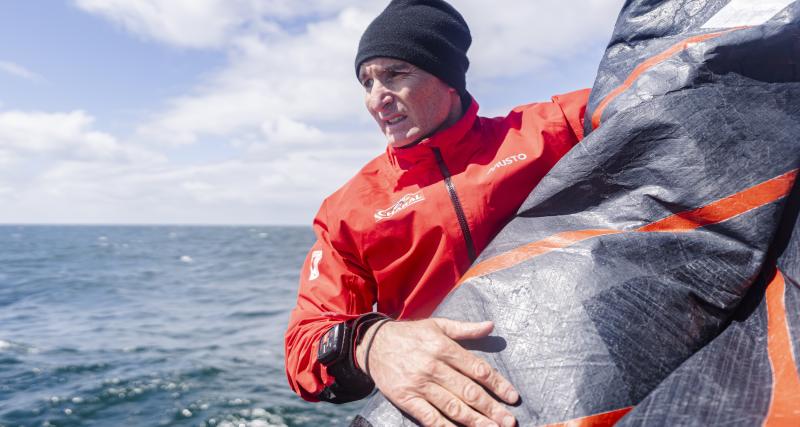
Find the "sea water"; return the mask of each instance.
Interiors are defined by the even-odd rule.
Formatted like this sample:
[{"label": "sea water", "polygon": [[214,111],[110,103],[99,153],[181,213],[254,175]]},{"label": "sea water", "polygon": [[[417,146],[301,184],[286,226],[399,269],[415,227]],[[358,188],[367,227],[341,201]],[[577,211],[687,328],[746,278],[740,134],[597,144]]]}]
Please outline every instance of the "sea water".
[{"label": "sea water", "polygon": [[307,227],[89,226],[1,226],[0,231],[0,427],[25,426],[213,426],[238,427],[347,425],[360,404],[337,405],[303,403],[288,387],[283,366],[283,334],[295,299],[300,267],[314,236]]}]

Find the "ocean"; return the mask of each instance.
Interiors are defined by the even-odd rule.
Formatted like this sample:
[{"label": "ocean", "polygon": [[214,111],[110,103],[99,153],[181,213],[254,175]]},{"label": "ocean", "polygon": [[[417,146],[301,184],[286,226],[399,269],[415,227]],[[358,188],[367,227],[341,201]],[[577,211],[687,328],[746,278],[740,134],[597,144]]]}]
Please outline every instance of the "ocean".
[{"label": "ocean", "polygon": [[309,227],[103,226],[1,226],[0,231],[0,427],[25,426],[208,426],[239,427],[347,425],[361,405],[357,403],[345,405],[313,404],[302,401],[288,388],[283,365],[283,335],[295,297],[300,266],[314,238]]}]

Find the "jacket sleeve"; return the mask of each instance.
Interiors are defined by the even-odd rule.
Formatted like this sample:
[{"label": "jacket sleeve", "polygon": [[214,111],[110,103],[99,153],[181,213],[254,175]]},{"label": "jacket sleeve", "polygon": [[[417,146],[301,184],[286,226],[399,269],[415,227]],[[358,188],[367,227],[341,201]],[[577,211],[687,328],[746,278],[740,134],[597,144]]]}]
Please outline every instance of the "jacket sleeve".
[{"label": "jacket sleeve", "polygon": [[552,96],[552,101],[560,108],[570,129],[575,136],[577,142],[580,142],[584,137],[584,125],[583,127],[585,113],[590,93],[590,88],[580,90],[561,95]]},{"label": "jacket sleeve", "polygon": [[317,348],[320,337],[334,325],[371,311],[376,298],[376,286],[368,271],[359,260],[354,244],[347,234],[339,232],[336,224],[330,224],[327,219],[326,200],[314,221],[314,229],[317,239],[308,254],[300,274],[299,290],[296,305],[291,313],[285,337],[285,367],[290,386],[302,398],[309,401],[319,401],[318,395],[328,386],[334,382],[334,378],[328,374],[326,368],[317,361]]}]

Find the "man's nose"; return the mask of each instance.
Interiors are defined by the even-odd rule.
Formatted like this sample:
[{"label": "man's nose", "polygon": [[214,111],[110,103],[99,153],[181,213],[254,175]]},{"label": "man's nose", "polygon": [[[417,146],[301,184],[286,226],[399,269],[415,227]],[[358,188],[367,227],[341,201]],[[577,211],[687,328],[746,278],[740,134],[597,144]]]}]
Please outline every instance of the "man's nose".
[{"label": "man's nose", "polygon": [[394,96],[390,90],[378,82],[375,82],[371,88],[369,95],[369,107],[374,111],[381,111],[393,102]]}]

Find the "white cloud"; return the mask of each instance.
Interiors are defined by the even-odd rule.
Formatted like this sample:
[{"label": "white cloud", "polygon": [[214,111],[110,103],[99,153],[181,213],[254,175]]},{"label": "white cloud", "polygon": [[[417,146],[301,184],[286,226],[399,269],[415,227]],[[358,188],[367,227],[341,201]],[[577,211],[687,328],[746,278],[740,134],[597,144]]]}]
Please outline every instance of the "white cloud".
[{"label": "white cloud", "polygon": [[[361,32],[387,2],[383,0],[172,0],[73,0],[77,8],[108,20],[140,38],[180,48],[215,49],[226,54],[227,64],[198,77],[193,89],[153,107],[144,122],[129,125],[137,130],[128,138],[100,130],[93,117],[85,111],[50,113],[0,110],[0,196],[6,209],[0,211],[0,221],[26,222],[25,218],[59,222],[308,223],[322,199],[384,149],[382,137],[363,108],[363,95],[356,81],[352,63]],[[540,72],[556,63],[572,61],[590,46],[607,41],[622,0],[586,0],[571,6],[551,0],[533,2],[452,0],[471,25],[474,40],[469,79],[486,87],[504,84],[510,77],[529,86]],[[184,160],[176,155],[212,142],[228,142],[225,159]],[[482,103],[483,112],[499,107]]]},{"label": "white cloud", "polygon": [[[338,13],[311,22],[299,31],[280,31],[267,34],[241,31],[229,38],[229,65],[197,86],[195,92],[169,100],[166,107],[140,128],[143,139],[175,143],[191,143],[206,136],[237,138],[281,120],[325,133],[331,131],[330,124],[345,125],[357,130],[375,129],[364,112],[361,90],[355,82],[353,62],[360,33],[385,3],[381,1],[364,1],[347,8],[341,7]],[[568,7],[556,0],[543,0],[532,3],[503,1],[492,5],[492,13],[486,13],[486,3],[475,0],[453,1],[472,26],[474,43],[470,53],[471,60],[470,81],[493,82],[512,76],[528,76],[533,82],[537,71],[556,62],[571,59],[607,40],[622,0],[597,0],[581,2],[580,7]],[[328,2],[314,1],[306,9],[294,6],[293,10],[304,10],[309,16],[334,10]],[[290,10],[285,2],[268,2],[274,9],[262,8],[278,15],[262,15],[261,20],[273,20]],[[486,111],[496,110],[493,105],[483,105]]]},{"label": "white cloud", "polygon": [[[609,40],[615,19],[623,4],[624,0],[586,0],[578,2],[566,2],[559,0],[515,1],[507,0],[496,0],[489,7],[485,1],[471,0],[454,0],[453,4],[461,11],[471,28],[473,44],[470,50],[471,67],[470,75],[474,81],[524,75],[532,75],[538,69],[555,61],[569,59],[586,53],[589,48]],[[488,6],[492,12],[487,13]]]},{"label": "white cloud", "polygon": [[305,126],[326,130],[325,124],[335,123],[355,126],[364,125],[362,94],[355,80],[352,62],[359,36],[370,17],[357,9],[347,9],[332,18],[308,25],[303,33],[295,35],[284,33],[263,37],[257,34],[241,36],[231,41],[230,65],[197,87],[194,93],[170,100],[165,111],[155,114],[153,121],[142,125],[140,130],[144,139],[175,143],[191,143],[204,136],[231,136],[261,128],[267,123],[283,118]]},{"label": "white cloud", "polygon": [[[97,130],[92,116],[82,110],[62,113],[0,111],[0,199],[5,207],[0,213],[0,222],[14,222],[121,223],[153,223],[174,222],[197,223],[308,223],[321,199],[331,191],[331,185],[345,181],[353,171],[374,155],[375,151],[370,149],[343,149],[335,146],[336,138],[332,139],[333,146],[320,145],[308,138],[309,134],[323,136],[288,119],[279,119],[263,132],[286,142],[279,146],[311,144],[309,148],[274,150],[274,144],[260,146],[256,143],[243,147],[246,158],[185,164],[179,160],[169,161],[166,156],[125,143],[115,136]],[[354,136],[340,133],[339,139]]]},{"label": "white cloud", "polygon": [[168,1],[154,0],[74,0],[75,5],[84,11],[104,17],[121,26],[128,31],[142,37],[181,47],[194,48],[218,48],[229,42],[231,38],[241,34],[254,32],[267,33],[278,30],[279,26],[277,22],[305,17],[316,17],[321,15],[335,13],[342,8],[358,2],[351,0],[305,0],[301,3],[291,0],[172,0]]},{"label": "white cloud", "polygon": [[118,161],[158,161],[160,156],[138,147],[122,144],[109,134],[93,129],[94,118],[83,111],[78,110],[66,113],[27,112],[19,111],[0,111],[0,153],[13,153],[17,156],[32,156],[65,159],[70,158],[89,160]]},{"label": "white cloud", "polygon": [[85,11],[102,16],[123,27],[134,34],[183,47],[197,48],[220,47],[230,33],[245,22],[244,17],[253,12],[246,1],[228,0],[173,0],[167,1],[147,0],[75,0],[75,4]]},{"label": "white cloud", "polygon": [[284,116],[278,116],[274,118],[266,121],[260,126],[264,136],[267,141],[273,141],[279,144],[316,144],[325,140],[325,134],[319,129]]},{"label": "white cloud", "polygon": [[[86,211],[96,207],[97,203],[85,203],[88,201],[102,199],[110,187],[105,186],[105,179],[128,170],[156,167],[165,163],[165,156],[132,144],[123,142],[111,134],[97,130],[92,115],[80,110],[70,112],[0,111],[0,195],[4,208],[0,215],[0,222],[28,222],[32,221],[59,222],[81,221],[90,211],[67,218],[72,211]],[[63,180],[58,179],[58,170],[69,168],[98,171],[88,180],[73,179],[65,175]]]},{"label": "white cloud", "polygon": [[10,165],[15,162],[16,158],[10,151],[6,150],[0,149],[0,168],[4,167],[8,167]]},{"label": "white cloud", "polygon": [[[8,184],[0,181],[0,188],[16,187],[12,199],[4,201],[7,208],[0,212],[0,222],[25,222],[24,217],[45,218],[52,213],[52,206],[60,206],[57,222],[76,222],[157,223],[172,222],[195,223],[309,223],[319,203],[329,190],[320,183],[344,182],[350,169],[364,163],[372,154],[363,151],[315,150],[299,152],[257,161],[234,160],[198,165],[156,164],[132,164],[112,165],[94,162],[64,161],[42,172],[29,182]],[[0,198],[10,199],[8,194],[0,194]]]},{"label": "white cloud", "polygon": [[45,79],[40,75],[18,64],[12,62],[4,61],[0,61],[0,70],[8,74],[34,82],[41,82]]}]

